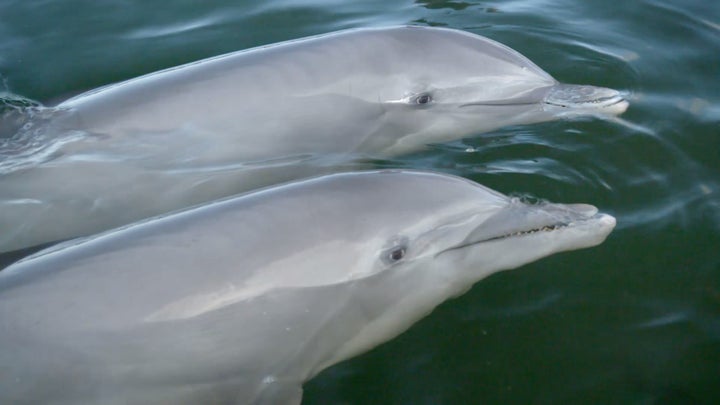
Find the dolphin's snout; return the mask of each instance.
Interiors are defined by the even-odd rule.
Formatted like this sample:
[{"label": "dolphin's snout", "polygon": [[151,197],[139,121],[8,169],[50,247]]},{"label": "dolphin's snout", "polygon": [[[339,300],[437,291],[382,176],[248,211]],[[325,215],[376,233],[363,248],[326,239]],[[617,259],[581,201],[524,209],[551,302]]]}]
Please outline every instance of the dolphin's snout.
[{"label": "dolphin's snout", "polygon": [[556,84],[548,93],[545,98],[544,103],[548,105],[576,110],[594,110],[605,113],[614,114],[621,114],[628,108],[629,104],[621,92],[613,89],[588,85]]},{"label": "dolphin's snout", "polygon": [[562,227],[572,224],[595,220],[605,214],[600,214],[595,206],[587,204],[561,204],[546,202],[535,204],[529,204],[513,199],[508,205],[486,220],[468,235],[461,246],[465,246],[470,244],[497,239],[510,235],[523,233],[541,229]]},{"label": "dolphin's snout", "polygon": [[589,218],[595,216],[598,212],[598,208],[592,205],[588,204],[568,204],[564,206],[571,211],[578,214],[579,217],[585,218]]},{"label": "dolphin's snout", "polygon": [[595,206],[587,204],[565,204],[547,203],[542,205],[531,207],[535,209],[529,209],[529,216],[536,217],[538,221],[543,221],[560,225],[568,224],[587,220],[597,216],[599,211]]}]

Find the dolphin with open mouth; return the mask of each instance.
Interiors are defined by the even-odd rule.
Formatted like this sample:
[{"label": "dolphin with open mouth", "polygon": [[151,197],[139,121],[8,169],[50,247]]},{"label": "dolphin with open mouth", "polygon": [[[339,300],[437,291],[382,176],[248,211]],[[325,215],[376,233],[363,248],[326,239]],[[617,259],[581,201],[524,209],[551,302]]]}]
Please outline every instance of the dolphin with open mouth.
[{"label": "dolphin with open mouth", "polygon": [[629,103],[615,90],[585,85],[561,84],[518,52],[482,36],[451,29],[408,26],[349,30],[240,51],[157,72],[81,94],[48,109],[32,107],[33,117],[0,154],[0,252],[95,233],[137,220],[259,187],[312,175],[355,168],[358,158],[388,157],[419,150],[428,144],[446,142],[508,125],[527,124],[578,115],[612,115],[624,112]]},{"label": "dolphin with open mouth", "polygon": [[615,226],[615,219],[586,204],[524,203],[470,181],[450,175],[412,171],[345,172],[277,186],[126,226],[100,235],[61,244],[0,271],[0,402],[16,404],[143,404],[156,403],[179,404],[299,404],[303,383],[329,366],[359,354],[397,336],[445,300],[460,295],[480,279],[559,252],[600,245]]}]

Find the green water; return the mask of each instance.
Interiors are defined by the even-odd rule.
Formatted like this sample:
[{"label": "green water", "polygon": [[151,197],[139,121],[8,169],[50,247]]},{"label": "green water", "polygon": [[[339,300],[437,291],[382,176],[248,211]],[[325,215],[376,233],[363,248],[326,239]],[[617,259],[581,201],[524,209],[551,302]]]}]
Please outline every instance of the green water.
[{"label": "green water", "polygon": [[618,217],[618,226],[606,243],[596,248],[562,254],[484,280],[462,297],[448,302],[398,338],[366,354],[326,370],[305,386],[304,404],[462,404],[547,404],[551,403],[720,404],[720,3],[714,0],[623,1],[584,0],[442,1],[370,1],[272,0],[268,1],[6,0],[0,3],[0,74],[8,91],[48,103],[115,81],[229,51],[346,28],[400,24],[438,25],[462,29],[493,38],[523,53],[560,81],[613,87],[629,92],[631,105],[622,123],[590,119],[508,128],[432,148],[427,152],[381,162],[377,166],[424,168],[459,174],[506,193],[521,193],[560,202],[588,202]]}]

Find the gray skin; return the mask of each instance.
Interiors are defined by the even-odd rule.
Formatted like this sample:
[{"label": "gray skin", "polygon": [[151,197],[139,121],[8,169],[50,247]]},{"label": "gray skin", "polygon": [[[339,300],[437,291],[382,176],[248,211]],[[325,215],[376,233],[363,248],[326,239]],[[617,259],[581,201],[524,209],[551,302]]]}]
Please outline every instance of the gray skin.
[{"label": "gray skin", "polygon": [[462,294],[477,281],[495,272],[511,269],[555,253],[601,244],[614,227],[616,219],[584,204],[567,205],[547,203],[529,205],[462,178],[428,172],[384,171],[335,174],[278,186],[175,213],[55,247],[0,271],[0,402],[16,404],[231,404],[298,404],[301,400],[303,383],[322,370],[395,337],[447,299]]},{"label": "gray skin", "polygon": [[283,181],[325,173],[365,167],[356,162],[366,157],[379,158],[416,151],[431,143],[446,142],[504,126],[540,122],[574,115],[619,114],[629,106],[617,91],[598,87],[560,84],[532,62],[507,46],[477,35],[450,29],[419,27],[350,30],[241,51],[161,71],[79,95],[51,109],[34,109],[36,120],[17,139],[26,146],[15,146],[0,163],[0,252],[93,233],[166,212]]}]

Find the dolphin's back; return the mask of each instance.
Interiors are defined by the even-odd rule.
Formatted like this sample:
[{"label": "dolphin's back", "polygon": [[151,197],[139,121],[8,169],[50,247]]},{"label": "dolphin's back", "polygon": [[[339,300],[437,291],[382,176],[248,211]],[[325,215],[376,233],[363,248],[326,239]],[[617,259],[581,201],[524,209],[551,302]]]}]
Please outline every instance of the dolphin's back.
[{"label": "dolphin's back", "polygon": [[[276,235],[266,231],[273,222],[281,229],[292,224],[293,208],[297,203],[322,204],[320,195],[295,196],[292,189],[225,201],[161,219],[51,249],[0,272],[0,372],[0,398],[9,403],[76,403],[99,400],[103,403],[249,403],[264,395],[276,400],[284,395],[297,395],[300,382],[308,375],[308,367],[297,353],[307,340],[324,327],[327,302],[336,301],[343,288],[322,289],[322,280],[305,273],[311,284],[303,285],[302,274],[280,276],[288,264],[281,261],[300,254],[318,240],[310,234],[296,240],[286,232]],[[274,273],[282,282],[272,283]],[[316,288],[310,295],[307,288]]]}]

